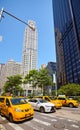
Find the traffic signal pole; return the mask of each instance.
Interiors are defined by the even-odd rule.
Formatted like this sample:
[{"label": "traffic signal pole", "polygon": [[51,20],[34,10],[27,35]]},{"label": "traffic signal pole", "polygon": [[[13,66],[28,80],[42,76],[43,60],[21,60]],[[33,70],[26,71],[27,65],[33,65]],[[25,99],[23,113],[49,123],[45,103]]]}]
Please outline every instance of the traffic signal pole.
[{"label": "traffic signal pole", "polygon": [[5,13],[10,16],[21,22],[29,27],[34,31],[35,29],[28,24],[24,21],[20,19],[12,14],[8,12],[2,8],[2,10],[0,12],[0,21],[1,21],[3,17],[4,19],[3,13]]}]

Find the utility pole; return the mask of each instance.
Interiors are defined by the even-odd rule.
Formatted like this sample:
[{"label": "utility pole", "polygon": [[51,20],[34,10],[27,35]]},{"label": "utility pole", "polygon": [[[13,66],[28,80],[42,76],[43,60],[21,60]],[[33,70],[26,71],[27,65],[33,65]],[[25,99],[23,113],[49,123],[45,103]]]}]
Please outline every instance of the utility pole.
[{"label": "utility pole", "polygon": [[0,21],[1,21],[3,17],[4,19],[3,13],[5,13],[10,16],[21,22],[26,25],[34,31],[35,31],[35,28],[34,28],[28,24],[24,21],[19,18],[8,12],[2,8],[2,10],[0,12]]}]

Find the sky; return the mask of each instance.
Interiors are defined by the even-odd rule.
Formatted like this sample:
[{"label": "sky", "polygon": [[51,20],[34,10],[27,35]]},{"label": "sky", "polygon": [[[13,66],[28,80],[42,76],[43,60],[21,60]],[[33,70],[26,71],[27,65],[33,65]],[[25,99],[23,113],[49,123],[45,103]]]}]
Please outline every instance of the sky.
[{"label": "sky", "polygon": [[[41,68],[39,67],[43,64],[48,64],[48,62],[56,62],[55,46],[54,29],[53,15],[52,8],[52,0],[0,0],[0,11],[3,7],[4,9],[4,10],[15,16],[20,19],[28,23],[28,20],[33,20],[35,21],[38,32],[38,56],[37,68]],[[0,63],[6,63],[11,59],[12,59],[17,62],[22,62],[22,53],[24,37],[24,32],[26,25],[15,19],[4,12],[3,13],[4,18],[0,21]]]}]

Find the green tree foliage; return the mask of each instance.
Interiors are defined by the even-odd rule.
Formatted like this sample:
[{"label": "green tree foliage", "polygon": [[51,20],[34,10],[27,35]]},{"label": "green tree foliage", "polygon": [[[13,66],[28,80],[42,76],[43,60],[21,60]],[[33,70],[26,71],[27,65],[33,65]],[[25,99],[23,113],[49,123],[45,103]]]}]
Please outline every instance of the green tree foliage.
[{"label": "green tree foliage", "polygon": [[60,87],[60,89],[58,91],[58,95],[61,94],[65,94],[67,96],[80,96],[80,85],[72,83],[73,84],[68,84],[64,86]]},{"label": "green tree foliage", "polygon": [[20,91],[21,93],[22,89],[20,86],[22,83],[22,79],[21,75],[15,75],[13,76],[7,77],[7,81],[5,83],[4,88],[3,86],[4,93],[11,92],[9,93],[16,94],[16,92]]},{"label": "green tree foliage", "polygon": [[38,83],[38,86],[42,88],[43,92],[43,95],[47,94],[48,85],[49,86],[53,86],[53,82],[51,76],[49,74],[48,70],[45,68],[41,69],[39,71]]},{"label": "green tree foliage", "polygon": [[[24,81],[25,84],[28,83],[32,86],[30,87],[33,87],[33,90],[35,89],[38,82],[37,83],[38,75],[38,70],[32,70],[29,72],[30,73],[26,75]],[[33,91],[33,92],[34,92],[35,91]]]},{"label": "green tree foliage", "polygon": [[24,83],[31,83],[33,87],[35,85],[37,81],[38,71],[36,70],[32,70],[29,72],[30,73],[26,75],[25,78]]},{"label": "green tree foliage", "polygon": [[53,85],[52,78],[50,77],[47,69],[40,69],[39,71],[37,70],[32,70],[29,72],[30,73],[26,75],[25,78],[24,83],[28,83],[32,85],[31,86],[34,88],[32,89],[36,88],[37,85],[39,87],[42,88],[43,92],[43,95],[45,95],[47,91],[45,90],[47,90],[47,86]]}]

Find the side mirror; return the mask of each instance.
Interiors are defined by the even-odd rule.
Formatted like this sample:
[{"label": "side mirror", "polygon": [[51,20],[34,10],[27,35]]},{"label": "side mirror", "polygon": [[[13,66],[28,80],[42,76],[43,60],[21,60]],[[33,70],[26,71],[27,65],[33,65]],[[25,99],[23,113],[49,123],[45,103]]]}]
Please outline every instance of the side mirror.
[{"label": "side mirror", "polygon": [[10,107],[10,105],[7,101],[6,105],[9,107]]},{"label": "side mirror", "polygon": [[36,103],[39,104],[39,101]]}]

